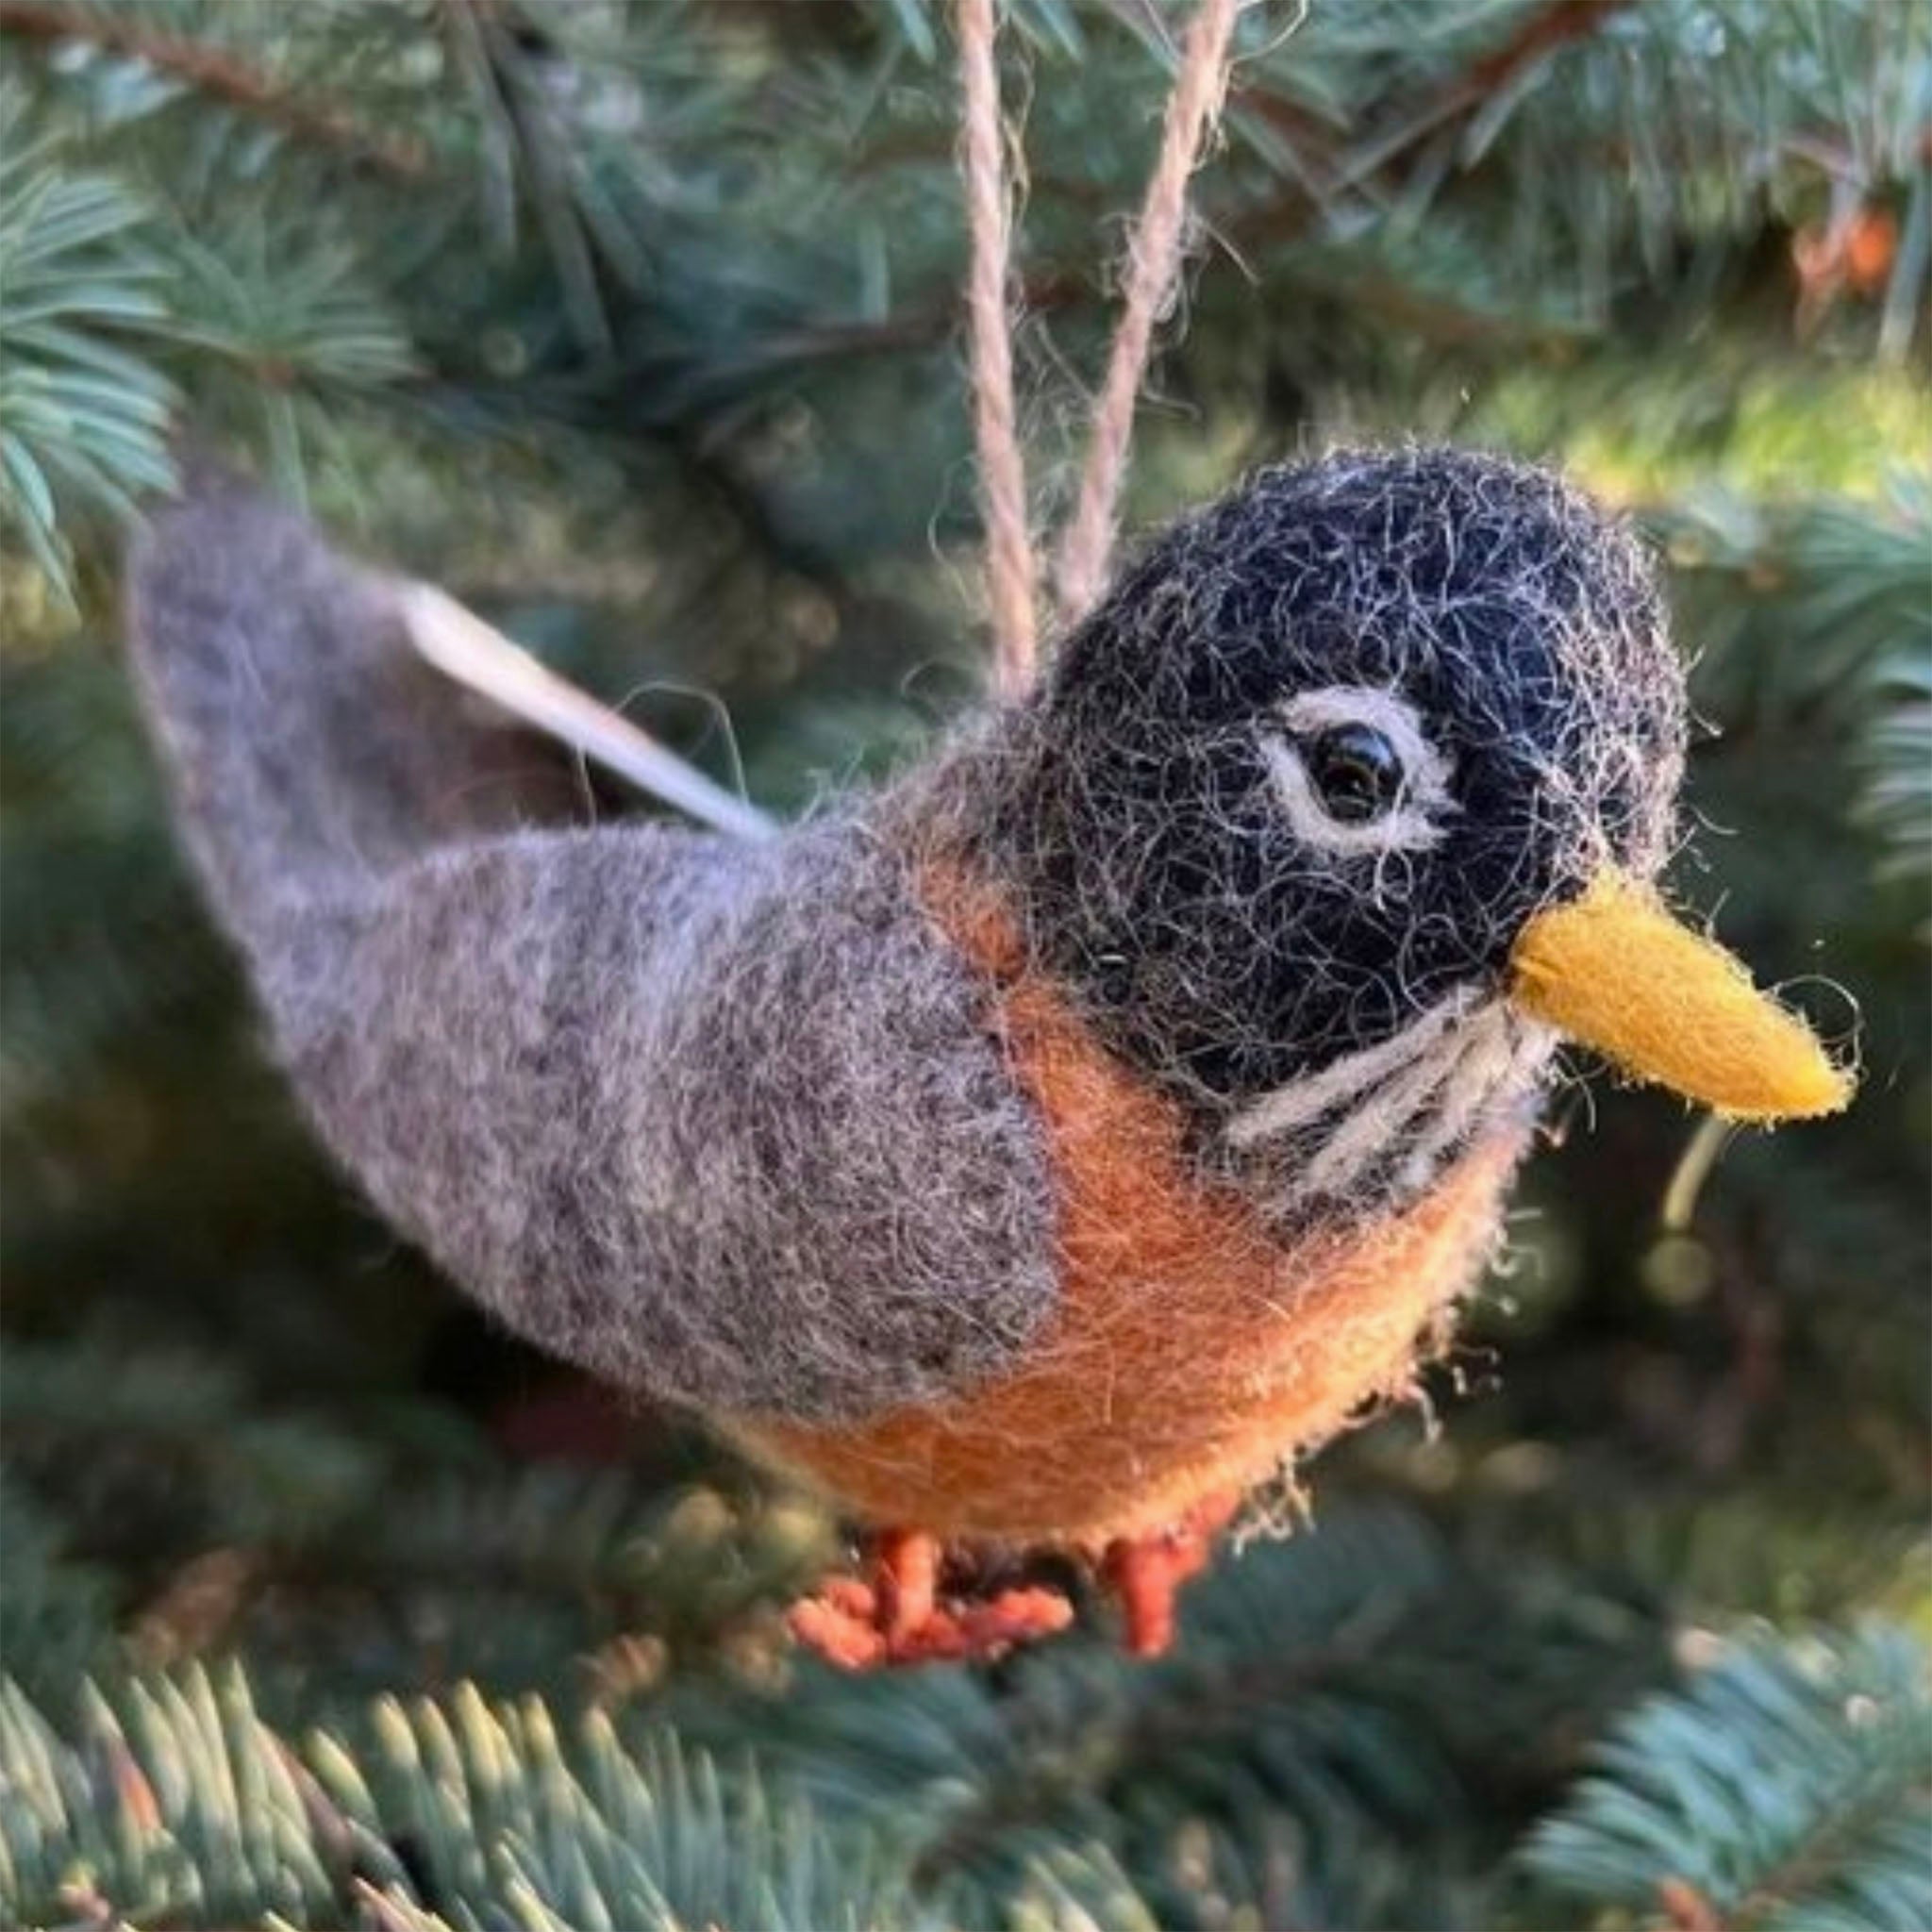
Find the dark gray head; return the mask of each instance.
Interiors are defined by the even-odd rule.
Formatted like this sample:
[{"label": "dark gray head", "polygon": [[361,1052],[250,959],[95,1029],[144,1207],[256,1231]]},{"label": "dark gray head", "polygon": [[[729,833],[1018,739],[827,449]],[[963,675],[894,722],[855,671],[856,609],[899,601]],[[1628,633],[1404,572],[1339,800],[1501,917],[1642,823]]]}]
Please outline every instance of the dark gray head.
[{"label": "dark gray head", "polygon": [[1215,1107],[1239,1102],[1391,1038],[1459,990],[1483,998],[1501,990],[1513,942],[1538,910],[1581,892],[1607,863],[1642,881],[1669,853],[1685,737],[1684,684],[1648,561],[1625,529],[1551,474],[1491,457],[1443,450],[1346,452],[1274,470],[1156,541],[1065,643],[1033,710],[1002,837],[1039,952],[1120,1051],[1173,1089]]}]

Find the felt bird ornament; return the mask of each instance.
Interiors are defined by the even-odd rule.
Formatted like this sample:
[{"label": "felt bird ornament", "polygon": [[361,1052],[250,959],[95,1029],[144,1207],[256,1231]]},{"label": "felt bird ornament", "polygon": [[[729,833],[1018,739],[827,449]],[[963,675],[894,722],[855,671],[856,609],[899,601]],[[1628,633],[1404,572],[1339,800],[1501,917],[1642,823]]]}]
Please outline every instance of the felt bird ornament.
[{"label": "felt bird ornament", "polygon": [[1481,455],[1404,448],[1275,467],[1154,540],[1058,645],[1037,689],[972,718],[908,776],[758,840],[629,821],[583,829],[520,823],[496,725],[428,672],[405,637],[405,591],[340,561],[303,523],[227,485],[205,486],[158,522],[133,570],[134,652],[188,840],[217,911],[247,959],[281,1059],[325,1141],[384,1213],[513,1329],[617,1384],[697,1409],[741,1445],[885,1531],[877,1582],[838,1584],[795,1613],[802,1636],[852,1663],[990,1650],[1066,1619],[1064,1600],[1038,1588],[954,1591],[974,1552],[1055,1550],[1090,1563],[1119,1591],[1135,1649],[1166,1642],[1174,1591],[1243,1499],[1413,1377],[1497,1242],[1501,1207],[1566,1038],[1740,1122],[1825,1113],[1846,1102],[1849,1080],[1727,955],[1666,914],[1653,883],[1674,844],[1686,698],[1656,584],[1633,538],[1554,475]]}]

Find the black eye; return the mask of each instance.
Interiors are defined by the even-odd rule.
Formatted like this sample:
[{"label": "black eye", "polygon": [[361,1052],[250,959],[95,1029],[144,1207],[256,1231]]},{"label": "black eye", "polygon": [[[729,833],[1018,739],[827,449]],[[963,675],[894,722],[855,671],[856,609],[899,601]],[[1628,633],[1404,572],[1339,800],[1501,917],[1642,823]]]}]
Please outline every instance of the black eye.
[{"label": "black eye", "polygon": [[1330,817],[1341,824],[1360,824],[1382,816],[1395,804],[1401,792],[1405,776],[1401,759],[1385,734],[1364,724],[1344,724],[1326,728],[1307,742],[1303,756],[1309,781]]}]

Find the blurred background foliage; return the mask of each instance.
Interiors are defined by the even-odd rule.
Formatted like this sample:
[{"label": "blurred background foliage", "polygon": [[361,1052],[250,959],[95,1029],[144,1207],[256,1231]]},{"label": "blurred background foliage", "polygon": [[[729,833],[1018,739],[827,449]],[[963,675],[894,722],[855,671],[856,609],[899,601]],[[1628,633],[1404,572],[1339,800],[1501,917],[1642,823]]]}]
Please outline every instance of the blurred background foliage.
[{"label": "blurred background foliage", "polygon": [[[962,263],[947,11],[933,0],[0,0],[0,864],[5,1300],[0,1377],[0,1921],[38,1924],[827,1927],[1910,1928],[1932,1924],[1927,931],[1932,929],[1932,8],[1915,0],[1267,0],[1243,15],[1223,149],[1199,187],[1196,264],[1141,417],[1132,510],[1148,522],[1271,458],[1344,437],[1446,437],[1558,458],[1647,523],[1665,555],[1701,719],[1680,892],[1865,1064],[1861,1098],[1840,1121],[1712,1150],[1674,1103],[1590,1081],[1561,1106],[1516,1219],[1517,1255],[1432,1397],[1323,1458],[1315,1527],[1226,1563],[1190,1597],[1180,1650],[1151,1669],[1117,1657],[1098,1612],[1074,1639],[991,1669],[838,1680],[787,1653],[779,1607],[841,1550],[840,1528],[661,1416],[627,1408],[496,1337],[356,1202],[307,1144],[174,854],[118,658],[117,558],[183,411],[367,552],[443,582],[712,770],[782,810],[907,758],[978,689],[984,658],[958,296]],[[1109,270],[1151,151],[1182,9],[1167,0],[1010,0],[1006,76],[1028,142],[1021,384],[1041,524],[1058,512],[1108,317]]]}]

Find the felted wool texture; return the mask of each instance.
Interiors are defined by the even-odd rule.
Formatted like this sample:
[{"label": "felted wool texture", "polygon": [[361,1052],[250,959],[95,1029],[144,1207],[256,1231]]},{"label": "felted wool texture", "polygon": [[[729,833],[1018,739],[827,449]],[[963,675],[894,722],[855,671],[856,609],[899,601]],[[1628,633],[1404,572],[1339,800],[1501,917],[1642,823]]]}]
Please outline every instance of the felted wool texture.
[{"label": "felted wool texture", "polygon": [[[1448,996],[1503,997],[1510,945],[1535,911],[1580,892],[1606,861],[1648,879],[1670,853],[1685,739],[1684,684],[1648,559],[1625,528],[1549,473],[1466,451],[1345,450],[1298,467],[1275,468],[1156,539],[1058,653],[1044,691],[1014,723],[1003,751],[991,868],[1009,880],[1029,947],[1108,1047],[1191,1110],[1203,1150],[1290,1191],[1313,1144],[1302,1135],[1235,1158],[1221,1137],[1241,1108],[1410,1029]],[[1454,775],[1439,841],[1426,850],[1355,857],[1314,849],[1295,834],[1270,777],[1267,729],[1300,695],[1357,686],[1404,702]],[[1347,1193],[1360,1203],[1401,1199],[1413,1141],[1431,1133],[1425,1108]],[[1533,1075],[1536,1041],[1525,1035],[1517,1080]]]},{"label": "felted wool texture", "polygon": [[1729,1119],[1764,1121],[1831,1113],[1847,1105],[1855,1083],[1825,1058],[1807,1024],[1761,996],[1740,962],[1671,919],[1652,890],[1631,886],[1612,873],[1599,876],[1581,899],[1538,917],[1516,947],[1512,960],[1518,1000],[1616,1061],[1649,1077],[1662,1076]]},{"label": "felted wool texture", "polygon": [[[1095,1106],[1111,1220],[1166,1259],[1131,1272],[1121,1321],[1174,1344],[1159,1361],[1124,1352],[1126,1377],[1182,1367],[1177,1298],[1240,1328],[1287,1254],[1361,1238],[1376,1265],[1336,1269],[1323,1325],[1377,1340],[1320,1375],[1321,1400],[1233,1435],[1224,1466],[1247,1466],[1267,1432],[1285,1454],[1405,1374],[1417,1320],[1459,1287],[1494,1218],[1450,1182],[1486,1147],[1517,1144],[1553,1038],[1502,1005],[1509,947],[1534,911],[1575,892],[1607,858],[1641,877],[1666,851],[1682,738],[1682,688],[1642,557],[1620,529],[1553,478],[1490,458],[1402,451],[1346,454],[1261,477],[1156,543],[1067,645],[1037,694],[968,722],[946,751],[893,787],[755,847],[646,826],[508,833],[482,729],[459,701],[401,707],[405,647],[382,587],[339,564],[296,521],[219,494],[169,519],[136,571],[137,650],[189,831],[219,910],[246,951],[282,1055],[326,1141],[387,1214],[519,1330],[615,1379],[729,1415],[841,1428],[1003,1387],[1068,1332],[1056,1318],[1069,1283],[1098,1274],[1071,1241],[1064,1144],[1081,1104]],[[1440,839],[1391,858],[1316,850],[1297,830],[1271,772],[1270,737],[1286,714],[1357,686],[1412,718],[1448,774]],[[997,890],[1024,987],[968,952],[923,893],[947,872]],[[1065,1091],[1013,1057],[1063,1018],[1091,1052]],[[1178,1409],[1183,1437],[1255,1364],[1237,1348]],[[1442,1252],[1421,1235],[1442,1199],[1462,1202]],[[1162,1210],[1134,1221],[1138,1157]],[[1013,1441],[1036,1464],[1058,1418]]]},{"label": "felted wool texture", "polygon": [[[882,838],[903,852],[917,876],[952,872],[1004,885],[1019,945],[1119,1061],[1178,1108],[1189,1160],[1200,1182],[1232,1188],[1254,1202],[1274,1232],[1291,1238],[1319,1224],[1394,1212],[1420,1199],[1438,1177],[1485,1138],[1520,1129],[1538,1112],[1557,1037],[1551,1027],[1512,1008],[1501,977],[1484,974],[1456,984],[1395,1030],[1332,1044],[1327,1057],[1279,1087],[1212,1098],[1158,1076],[1158,1062],[1139,1060],[1110,1030],[1091,981],[1057,970],[1028,924],[1033,906],[1012,883],[1018,874],[1008,825],[989,820],[989,799],[1009,804],[1029,779],[1033,719],[1023,709],[974,721],[939,756],[875,800],[871,812]],[[1274,1024],[1287,1027],[1295,1016],[1287,1009]],[[1262,1132],[1250,1139],[1241,1130],[1256,1122]]]},{"label": "felted wool texture", "polygon": [[188,499],[171,508],[138,551],[132,569],[134,659],[151,729],[177,783],[178,824],[217,907],[248,913],[236,929],[242,941],[269,907],[353,890],[435,845],[571,815],[575,790],[526,735],[491,720],[408,649],[380,580],[343,566],[298,516],[275,508],[227,474],[199,462],[190,470]]},{"label": "felted wool texture", "polygon": [[925,881],[926,904],[1002,989],[994,1016],[1015,1073],[1047,1122],[1057,1203],[1062,1292],[1057,1314],[1016,1367],[965,1396],[835,1428],[750,1427],[741,1440],[878,1520],[913,1523],[945,1536],[1026,1539],[1099,1552],[1114,1539],[1143,1537],[1180,1523],[1197,1505],[1243,1492],[1339,1432],[1375,1400],[1408,1392],[1417,1360],[1493,1248],[1503,1191],[1527,1135],[1524,1122],[1490,1136],[1406,1212],[1326,1222],[1284,1240],[1241,1193],[1203,1182],[1186,1149],[1185,1113],[1102,1049],[1053,983],[1033,967],[997,893],[968,877],[937,869]]},{"label": "felted wool texture", "polygon": [[984,1024],[985,990],[914,903],[906,871],[854,815],[837,815],[759,845],[642,825],[489,835],[500,808],[475,777],[481,732],[446,689],[433,717],[387,715],[408,651],[382,586],[336,561],[298,521],[227,493],[164,518],[133,570],[133,636],[148,703],[214,906],[244,951],[279,1054],[324,1140],[385,1215],[519,1332],[615,1381],[713,1409],[824,1420],[938,1396],[1014,1361],[1056,1294],[1041,1133]]}]

